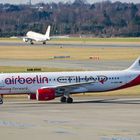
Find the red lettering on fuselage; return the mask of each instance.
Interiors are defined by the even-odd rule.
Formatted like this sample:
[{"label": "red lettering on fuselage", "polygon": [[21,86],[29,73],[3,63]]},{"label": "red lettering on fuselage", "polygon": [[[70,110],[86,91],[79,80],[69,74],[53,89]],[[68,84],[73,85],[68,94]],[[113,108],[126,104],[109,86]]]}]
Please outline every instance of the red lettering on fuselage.
[{"label": "red lettering on fuselage", "polygon": [[14,76],[6,78],[5,78],[4,82],[5,80],[5,84],[9,85],[14,84],[36,84],[34,83],[41,84],[48,83],[48,78],[46,77],[42,77],[41,75],[37,75],[34,77],[27,77],[15,76],[17,77]]}]

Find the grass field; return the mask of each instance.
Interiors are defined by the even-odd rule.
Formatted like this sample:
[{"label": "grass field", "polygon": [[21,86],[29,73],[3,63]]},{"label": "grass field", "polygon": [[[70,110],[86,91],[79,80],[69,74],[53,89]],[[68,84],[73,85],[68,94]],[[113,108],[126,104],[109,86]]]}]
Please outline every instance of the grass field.
[{"label": "grass field", "polygon": [[73,48],[68,47],[60,48],[61,47],[57,47],[53,46],[55,47],[0,47],[0,59],[11,59],[30,60],[46,60],[51,59],[55,56],[70,56],[69,60],[88,60],[90,56],[97,56],[101,59],[100,60],[133,60],[140,56],[140,48],[95,48],[89,47],[91,48],[81,47],[82,48],[76,47],[71,47]]}]

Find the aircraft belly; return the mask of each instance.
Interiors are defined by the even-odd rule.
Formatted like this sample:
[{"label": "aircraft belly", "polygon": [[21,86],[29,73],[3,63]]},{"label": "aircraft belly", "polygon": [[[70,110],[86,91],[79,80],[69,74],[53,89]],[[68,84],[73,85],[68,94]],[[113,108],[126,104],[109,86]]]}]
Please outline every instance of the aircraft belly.
[{"label": "aircraft belly", "polygon": [[103,84],[101,83],[99,83],[88,85],[86,87],[87,92],[101,92],[105,91],[112,90],[121,86],[124,84],[125,84],[125,82],[119,81],[118,82],[116,81],[112,82],[108,82]]}]

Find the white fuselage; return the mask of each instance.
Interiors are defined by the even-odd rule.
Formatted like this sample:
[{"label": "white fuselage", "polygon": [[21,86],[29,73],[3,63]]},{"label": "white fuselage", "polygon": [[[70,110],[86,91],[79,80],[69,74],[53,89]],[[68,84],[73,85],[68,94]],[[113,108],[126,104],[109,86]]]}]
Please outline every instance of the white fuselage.
[{"label": "white fuselage", "polygon": [[[36,93],[37,89],[45,87],[46,88],[55,88],[61,86],[65,86],[73,84],[80,84],[81,83],[81,86],[80,86],[75,87],[70,90],[70,93],[74,93],[93,92],[100,92],[113,90],[118,89],[125,85],[130,83],[139,76],[140,72],[138,71],[125,70],[123,71],[109,71],[81,72],[57,72],[27,73],[17,73],[7,74],[9,73],[4,74],[0,74],[0,94],[27,94]],[[82,85],[82,83],[86,83],[87,81],[87,84]],[[140,84],[140,82],[135,85]]]},{"label": "white fuselage", "polygon": [[27,34],[27,38],[29,38],[35,41],[42,42],[47,40],[46,36],[42,34],[31,31],[30,30]]},{"label": "white fuselage", "polygon": [[49,41],[50,39],[50,27],[51,29],[50,24],[47,29],[45,34],[37,33],[38,32],[29,31],[27,32],[26,37],[23,38],[23,41],[26,42],[31,42],[29,43],[33,44],[33,41],[42,42],[43,42],[44,45],[48,39]]}]

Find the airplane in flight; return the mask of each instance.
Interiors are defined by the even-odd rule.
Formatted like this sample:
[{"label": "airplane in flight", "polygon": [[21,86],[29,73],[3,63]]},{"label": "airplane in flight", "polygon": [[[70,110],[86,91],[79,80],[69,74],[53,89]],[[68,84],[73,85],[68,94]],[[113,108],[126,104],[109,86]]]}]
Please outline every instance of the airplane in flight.
[{"label": "airplane in flight", "polygon": [[50,30],[51,26],[49,25],[47,29],[45,34],[41,34],[36,32],[30,31],[27,32],[26,37],[23,38],[23,41],[26,42],[30,42],[30,44],[34,44],[33,41],[39,42],[43,42],[43,44],[46,44],[46,41],[50,40]]},{"label": "airplane in flight", "polygon": [[81,93],[92,92],[103,92],[117,90],[126,88],[138,85],[140,84],[140,56],[130,67],[124,70],[114,71],[97,71],[65,72],[45,72],[39,73],[41,72],[35,73],[4,73],[0,74],[0,93],[1,97],[0,99],[0,103],[3,104],[3,97],[4,95],[21,94],[28,94],[29,98],[29,99],[33,100],[42,101],[46,101],[55,99],[56,97],[60,97],[60,101],[63,103],[71,103],[73,102],[73,98],[71,98],[71,94]]}]

